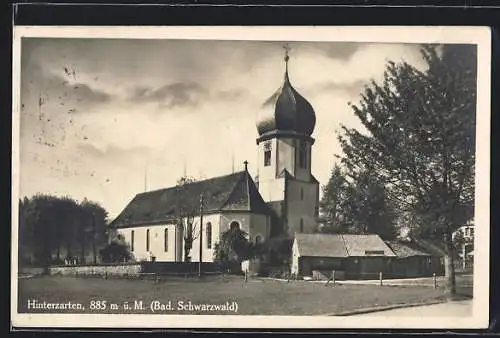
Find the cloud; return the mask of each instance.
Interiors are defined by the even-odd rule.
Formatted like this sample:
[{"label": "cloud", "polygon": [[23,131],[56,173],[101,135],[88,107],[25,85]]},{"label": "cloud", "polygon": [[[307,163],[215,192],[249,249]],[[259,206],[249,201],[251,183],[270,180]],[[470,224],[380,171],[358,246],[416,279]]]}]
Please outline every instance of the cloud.
[{"label": "cloud", "polygon": [[[38,104],[55,103],[60,106],[66,106],[69,110],[77,105],[80,109],[74,109],[75,112],[82,108],[88,108],[111,101],[114,96],[103,90],[94,87],[90,84],[82,82],[76,75],[70,73],[63,76],[43,69],[38,64],[28,66],[22,73],[22,78],[23,90],[28,90],[34,93],[38,96]],[[69,72],[67,68],[64,71]]]},{"label": "cloud", "polygon": [[133,88],[129,100],[137,102],[154,102],[159,104],[160,106],[169,108],[180,107],[193,107],[198,105],[208,94],[207,90],[199,84],[194,82],[175,82],[177,83],[168,84],[156,89],[144,86],[141,86]]},{"label": "cloud", "polygon": [[335,81],[325,82],[319,83],[311,88],[310,91],[313,95],[320,94],[325,94],[338,92],[342,92],[346,94],[350,97],[356,97],[360,95],[364,90],[365,86],[369,84],[369,80],[359,80],[349,83],[340,83]]},{"label": "cloud", "polygon": [[119,160],[130,157],[136,155],[142,155],[146,154],[151,150],[147,147],[143,146],[133,146],[125,148],[118,147],[114,145],[108,145],[105,147],[99,147],[95,145],[88,143],[80,143],[75,146],[77,150],[86,156],[95,159]]}]

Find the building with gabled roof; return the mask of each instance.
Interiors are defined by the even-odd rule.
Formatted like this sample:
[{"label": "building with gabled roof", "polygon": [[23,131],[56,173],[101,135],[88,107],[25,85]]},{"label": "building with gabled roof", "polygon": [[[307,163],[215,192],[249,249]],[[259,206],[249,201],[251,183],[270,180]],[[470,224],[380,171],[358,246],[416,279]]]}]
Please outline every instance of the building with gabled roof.
[{"label": "building with gabled roof", "polygon": [[[136,259],[150,260],[153,256],[155,261],[185,261],[184,238],[188,230],[193,236],[193,241],[190,253],[191,261],[199,261],[200,237],[202,241],[202,258],[206,263],[213,260],[214,248],[222,233],[232,227],[240,228],[248,234],[249,240],[259,243],[269,237],[271,228],[270,219],[271,211],[260,195],[254,182],[246,169],[241,172],[186,184],[180,187],[174,187],[137,194],[132,200],[110,225],[125,239]],[[203,195],[203,225],[200,236],[200,195]],[[184,226],[178,226],[181,221]]]},{"label": "building with gabled roof", "polygon": [[390,275],[397,278],[431,276],[434,272],[438,275],[444,274],[444,261],[443,257],[444,253],[434,248],[411,239],[405,240],[406,241],[400,240],[386,241],[386,243],[393,251],[396,255],[396,259],[393,260],[391,266]]},{"label": "building with gabled roof", "polygon": [[[224,231],[233,227],[238,227],[245,231],[252,242],[267,241],[271,237],[278,239],[276,247],[283,247],[282,242],[292,242],[295,233],[311,233],[315,231],[319,207],[319,183],[311,172],[313,138],[311,137],[317,120],[312,105],[292,86],[288,71],[288,51],[285,57],[285,73],[282,85],[260,108],[256,124],[257,129],[258,179],[254,182],[247,170],[247,161],[243,171],[188,184],[137,194],[110,225],[129,245],[136,259],[154,259],[158,261],[186,261],[185,234],[195,232],[190,255],[190,261],[200,261],[199,249],[201,244],[201,261],[212,262],[215,245]],[[203,195],[203,222],[200,233],[201,196]],[[192,231],[196,225],[198,230]]]},{"label": "building with gabled roof", "polygon": [[335,234],[329,234],[317,233],[315,234],[296,234],[293,245],[291,271],[294,275],[307,276],[313,275],[313,271],[323,271],[328,275],[335,269],[338,278],[378,278],[378,273],[389,271],[389,260],[397,256],[386,243],[377,235]]}]

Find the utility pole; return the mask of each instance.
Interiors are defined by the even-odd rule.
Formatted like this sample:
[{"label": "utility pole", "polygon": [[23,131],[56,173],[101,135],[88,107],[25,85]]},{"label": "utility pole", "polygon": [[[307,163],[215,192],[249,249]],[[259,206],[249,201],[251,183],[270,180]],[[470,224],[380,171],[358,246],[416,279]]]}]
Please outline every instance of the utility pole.
[{"label": "utility pole", "polygon": [[96,245],[96,227],[95,214],[93,211],[92,216],[92,244],[93,252],[94,264],[97,264]]},{"label": "utility pole", "polygon": [[200,196],[200,218],[199,239],[199,269],[198,273],[200,278],[202,277],[202,260],[203,240],[203,212],[204,198],[202,193]]}]

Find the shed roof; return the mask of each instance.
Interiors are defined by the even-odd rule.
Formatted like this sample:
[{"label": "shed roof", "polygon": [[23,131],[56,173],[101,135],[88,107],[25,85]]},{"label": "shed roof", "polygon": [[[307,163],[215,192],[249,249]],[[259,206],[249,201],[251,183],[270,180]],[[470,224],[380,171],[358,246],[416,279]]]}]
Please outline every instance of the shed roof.
[{"label": "shed roof", "polygon": [[263,214],[269,214],[270,210],[259,193],[255,184],[247,171],[242,171],[236,173],[186,184],[180,188],[176,186],[168,188],[137,194],[119,215],[109,226],[118,228],[145,225],[157,222],[163,222],[174,221],[178,214],[176,206],[180,204],[181,214],[191,213],[197,216],[200,204],[200,196],[203,192],[204,200],[204,212],[241,211]]},{"label": "shed roof", "polygon": [[337,257],[342,258],[349,257],[341,235],[327,234],[305,234],[299,233],[295,235],[295,240],[297,244],[300,257],[301,256],[330,257]]},{"label": "shed roof", "polygon": [[412,242],[406,243],[399,241],[386,241],[386,243],[399,258],[404,258],[418,256],[431,256],[431,255],[423,250],[413,243]]},{"label": "shed roof", "polygon": [[300,256],[331,257],[345,258],[348,257],[358,257],[377,256],[396,257],[394,253],[378,235],[361,235],[339,234],[296,234],[295,238]]}]

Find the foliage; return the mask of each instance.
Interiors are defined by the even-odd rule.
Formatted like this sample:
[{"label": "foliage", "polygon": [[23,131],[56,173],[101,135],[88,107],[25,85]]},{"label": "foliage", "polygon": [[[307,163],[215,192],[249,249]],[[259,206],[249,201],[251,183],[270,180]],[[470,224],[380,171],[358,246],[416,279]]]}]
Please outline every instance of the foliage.
[{"label": "foliage", "polygon": [[327,185],[323,189],[324,193],[321,203],[322,212],[325,219],[325,223],[320,232],[333,233],[376,234],[380,235],[383,239],[392,239],[396,237],[395,218],[395,212],[384,185],[372,172],[366,171],[354,174],[348,177],[347,173],[343,172],[337,164],[333,169],[331,177]]},{"label": "foliage", "polygon": [[248,234],[244,231],[238,228],[232,228],[222,233],[219,243],[216,243],[214,247],[214,261],[224,263],[236,262],[240,263],[246,260],[257,257],[263,251],[263,246],[254,244],[248,240]]},{"label": "foliage", "polygon": [[345,214],[344,227],[348,233],[363,234],[377,234],[385,240],[394,239],[398,233],[394,225],[395,217],[395,212],[391,203],[388,198],[387,190],[384,185],[376,177],[373,172],[363,171],[356,176],[353,181],[346,188],[346,200],[344,203]]},{"label": "foliage", "polygon": [[473,217],[474,195],[476,86],[476,47],[472,45],[445,45],[441,46],[424,46],[421,52],[428,69],[420,70],[404,62],[398,63],[388,62],[382,84],[373,83],[366,87],[359,105],[350,104],[366,131],[361,131],[343,126],[339,139],[343,151],[342,162],[350,172],[357,173],[368,170],[377,174],[377,178],[387,186],[388,195],[401,212],[410,212],[418,222],[412,233],[422,236],[443,238],[447,251],[447,274],[449,278],[450,293],[454,294],[454,274],[451,250],[451,233]]},{"label": "foliage", "polygon": [[100,255],[103,262],[110,263],[117,263],[131,260],[132,256],[127,245],[123,243],[115,242],[117,241],[113,241],[100,250]]},{"label": "foliage", "polygon": [[97,257],[97,247],[102,247],[107,241],[106,221],[108,216],[107,211],[98,204],[85,199],[80,203],[69,197],[59,197],[48,195],[38,194],[30,198],[26,197],[19,201],[19,263],[24,264],[34,264],[46,267],[53,263],[61,263],[67,260],[73,261],[78,257],[81,262],[85,261],[87,249],[92,252],[95,261]]},{"label": "foliage", "polygon": [[320,230],[323,232],[332,233],[337,233],[342,232],[342,226],[344,221],[343,206],[343,202],[345,201],[345,197],[346,188],[348,183],[344,174],[339,165],[335,165],[332,171],[328,183],[323,188],[323,195],[320,202],[321,222],[323,226]]},{"label": "foliage", "polygon": [[183,176],[177,182],[176,187],[177,191],[176,196],[176,204],[175,209],[178,225],[182,230],[184,242],[184,261],[187,262],[191,261],[190,253],[191,253],[193,242],[199,235],[198,225],[194,221],[195,216],[200,215],[200,196],[191,192],[192,187],[191,183],[197,182],[193,177]]}]

